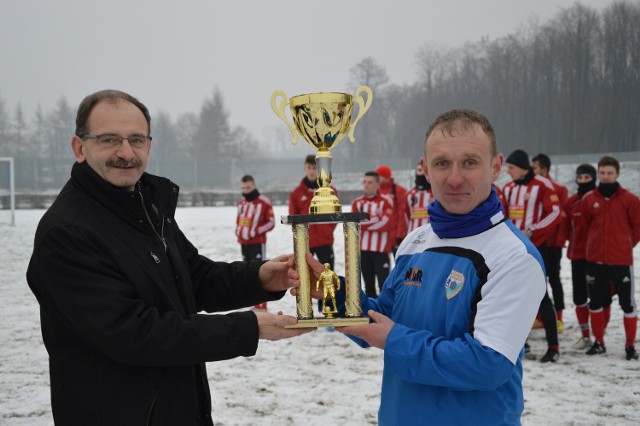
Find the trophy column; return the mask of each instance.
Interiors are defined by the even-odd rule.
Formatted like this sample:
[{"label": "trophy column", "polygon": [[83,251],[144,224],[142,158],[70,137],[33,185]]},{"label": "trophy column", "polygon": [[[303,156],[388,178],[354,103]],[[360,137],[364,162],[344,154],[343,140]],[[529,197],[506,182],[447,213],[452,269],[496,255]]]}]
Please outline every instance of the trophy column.
[{"label": "trophy column", "polygon": [[305,258],[309,250],[309,236],[307,223],[296,223],[292,225],[294,248],[294,255],[296,262],[297,268],[300,278],[300,286],[296,298],[297,319],[313,319],[313,310],[311,298],[311,293],[310,270]]},{"label": "trophy column", "polygon": [[[281,223],[292,226],[294,242],[294,254],[296,261],[296,265],[300,278],[300,285],[296,299],[296,307],[298,323],[285,328],[302,328],[332,326],[338,327],[343,326],[368,324],[368,318],[362,316],[362,310],[360,296],[361,291],[360,282],[360,222],[368,219],[368,215],[362,211],[349,213],[290,215],[281,217]],[[343,223],[345,243],[345,290],[346,296],[344,317],[334,317],[314,318],[311,293],[312,285],[310,270],[305,258],[309,250],[309,243],[308,230],[309,224],[320,224],[323,223]]]},{"label": "trophy column", "polygon": [[360,284],[361,271],[360,266],[360,226],[359,222],[345,222],[343,227],[345,246],[345,277],[346,285],[345,316],[350,318],[362,316],[362,312],[360,296],[361,287]]}]

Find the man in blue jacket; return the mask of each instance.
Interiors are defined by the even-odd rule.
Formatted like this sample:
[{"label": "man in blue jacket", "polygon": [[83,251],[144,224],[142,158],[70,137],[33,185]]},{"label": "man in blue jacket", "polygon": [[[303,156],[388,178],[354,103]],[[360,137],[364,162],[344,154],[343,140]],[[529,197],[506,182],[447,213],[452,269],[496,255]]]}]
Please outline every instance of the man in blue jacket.
[{"label": "man in blue jacket", "polygon": [[259,339],[276,340],[302,333],[282,326],[296,322],[295,317],[250,311],[235,312],[224,315],[206,315],[199,312],[228,311],[281,297],[294,283],[286,276],[294,257],[282,256],[267,262],[216,262],[201,256],[180,230],[174,218],[179,188],[169,180],[145,172],[151,144],[149,111],[135,98],[121,91],[107,90],[88,95],[79,106],[75,133],[71,145],[77,161],[72,167],[71,177],[38,226],[26,279],[40,305],[43,340],[50,358],[51,400],[54,423],[64,425],[212,425],[210,394],[205,362],[255,355]]},{"label": "man in blue jacket", "polygon": [[[384,364],[379,425],[407,425],[420,424],[443,425],[518,425],[523,411],[522,366],[523,347],[546,287],[545,274],[542,259],[533,245],[503,214],[502,206],[492,185],[501,171],[504,156],[498,152],[494,130],[485,116],[469,110],[453,110],[444,113],[429,127],[424,145],[425,155],[421,163],[436,199],[427,209],[432,222],[409,233],[398,249],[396,264],[377,299],[362,296],[364,308],[372,321],[369,325],[338,328],[363,346],[374,346],[384,350]],[[307,260],[317,275],[323,267],[308,256]]]}]

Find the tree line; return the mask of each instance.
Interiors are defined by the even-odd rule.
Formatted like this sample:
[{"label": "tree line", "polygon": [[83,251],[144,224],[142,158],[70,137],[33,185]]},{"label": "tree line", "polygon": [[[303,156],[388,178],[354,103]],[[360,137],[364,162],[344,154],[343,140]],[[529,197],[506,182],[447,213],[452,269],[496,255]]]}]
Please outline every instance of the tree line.
[{"label": "tree line", "polygon": [[[495,126],[501,151],[507,153],[521,147],[533,155],[539,152],[555,155],[573,153],[639,151],[640,147],[640,1],[615,1],[599,11],[578,3],[560,11],[545,23],[533,21],[514,32],[493,40],[486,37],[457,47],[447,47],[424,44],[415,55],[418,73],[415,83],[402,85],[392,83],[385,68],[372,57],[363,58],[350,69],[346,89],[351,94],[362,84],[370,86],[375,96],[371,109],[358,125],[356,144],[342,143],[339,156],[377,160],[391,157],[418,157],[427,125],[440,113],[451,108],[469,108],[484,112]],[[10,156],[16,159],[17,188],[41,190],[60,187],[67,179],[73,157],[69,147],[69,133],[75,126],[75,111],[63,96],[48,113],[39,108],[29,121],[18,104],[12,111],[0,95],[0,156]],[[229,158],[253,158],[261,152],[259,141],[243,126],[232,127],[221,90],[216,87],[210,97],[204,101],[198,114],[185,112],[174,119],[162,110],[152,116],[153,137],[165,143],[156,145],[150,163],[190,164]],[[289,136],[283,127],[273,137],[289,142]]]},{"label": "tree line", "polygon": [[496,129],[500,148],[506,154],[519,147],[533,155],[542,152],[552,155],[580,153],[640,151],[640,2],[616,1],[599,12],[578,3],[559,12],[546,23],[531,22],[517,31],[494,40],[486,38],[453,48],[425,44],[416,55],[419,75],[415,83],[407,86],[389,84],[385,69],[372,58],[365,58],[352,69],[351,86],[364,83],[370,85],[374,93],[374,103],[358,131],[365,143],[351,145],[351,154],[356,156],[367,155],[383,158],[391,152],[395,155],[417,155],[428,124],[443,111],[453,108],[470,108],[485,113]]}]

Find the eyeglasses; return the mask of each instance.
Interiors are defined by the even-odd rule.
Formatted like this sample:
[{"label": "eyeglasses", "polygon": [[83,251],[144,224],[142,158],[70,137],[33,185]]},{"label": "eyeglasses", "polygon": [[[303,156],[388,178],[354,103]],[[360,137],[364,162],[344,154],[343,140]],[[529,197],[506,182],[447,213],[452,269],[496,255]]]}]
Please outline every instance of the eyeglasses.
[{"label": "eyeglasses", "polygon": [[110,134],[93,135],[85,134],[80,136],[80,138],[85,139],[96,139],[99,145],[105,147],[120,147],[125,139],[129,144],[132,148],[137,149],[142,148],[146,146],[147,142],[152,140],[152,136],[142,136],[138,135],[127,137],[123,137],[118,135]]}]

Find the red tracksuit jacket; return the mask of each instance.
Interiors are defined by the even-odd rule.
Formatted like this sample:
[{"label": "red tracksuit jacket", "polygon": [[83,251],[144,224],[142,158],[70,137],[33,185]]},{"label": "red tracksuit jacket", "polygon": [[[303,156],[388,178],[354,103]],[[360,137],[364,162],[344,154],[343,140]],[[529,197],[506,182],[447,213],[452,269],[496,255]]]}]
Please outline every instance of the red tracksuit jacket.
[{"label": "red tracksuit jacket", "polygon": [[585,225],[588,229],[586,248],[586,261],[595,262],[611,265],[620,265],[624,266],[633,264],[633,248],[640,240],[640,199],[632,193],[621,187],[607,200],[596,188],[585,195],[580,205],[581,212],[584,217]]}]

